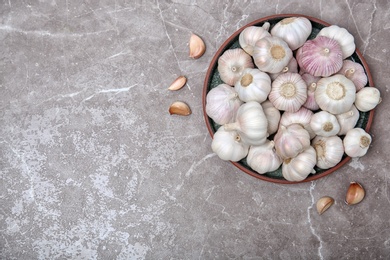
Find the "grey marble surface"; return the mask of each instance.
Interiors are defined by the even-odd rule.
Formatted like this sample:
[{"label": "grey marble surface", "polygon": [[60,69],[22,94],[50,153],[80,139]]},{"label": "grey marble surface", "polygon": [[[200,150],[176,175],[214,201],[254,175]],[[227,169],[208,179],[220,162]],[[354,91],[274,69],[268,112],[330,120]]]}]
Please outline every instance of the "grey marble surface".
[{"label": "grey marble surface", "polygon": [[[378,0],[314,1],[142,1],[90,1],[56,0],[22,1],[4,0],[0,5],[0,259],[390,259],[390,232],[389,119],[390,2]],[[204,122],[201,99],[204,78],[212,57],[221,44],[240,27],[258,18],[278,13],[299,13],[316,17],[348,29],[355,37],[355,41],[371,69],[375,85],[381,91],[383,102],[377,107],[371,133],[373,141],[367,156],[351,161],[335,173],[313,182],[290,185],[281,185],[257,180],[218,158],[210,149],[211,140]],[[363,203],[348,207],[343,201],[350,181],[361,182],[367,192]],[[192,31],[206,40],[207,52],[198,61],[188,58],[188,41]],[[187,101],[193,112],[189,117],[169,116],[168,106],[175,100]],[[318,216],[314,203],[324,195],[333,196],[337,202],[323,215]],[[178,92],[169,92],[166,87],[179,75],[188,76],[188,84]]]}]

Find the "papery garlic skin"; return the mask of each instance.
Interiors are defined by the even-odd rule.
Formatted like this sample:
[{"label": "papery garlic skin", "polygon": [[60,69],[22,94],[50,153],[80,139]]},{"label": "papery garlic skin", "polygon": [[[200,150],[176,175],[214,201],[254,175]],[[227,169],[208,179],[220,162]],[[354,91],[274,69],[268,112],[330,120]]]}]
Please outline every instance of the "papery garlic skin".
[{"label": "papery garlic skin", "polygon": [[310,110],[305,108],[306,107],[302,107],[296,112],[284,112],[280,120],[280,125],[289,126],[287,125],[295,124],[299,124],[309,132],[310,138],[311,139],[315,137],[315,133],[313,131],[310,126],[310,122],[312,117],[314,113]]},{"label": "papery garlic skin", "polygon": [[272,73],[277,73],[281,72],[284,67],[286,67],[289,62],[293,56],[291,49],[288,46],[286,42],[279,38],[270,36],[269,37],[265,37],[257,41],[254,47],[253,58],[256,65],[258,69],[265,72]]},{"label": "papery garlic skin", "polygon": [[352,81],[348,79],[344,76],[339,74],[337,74],[330,77],[322,78],[317,82],[317,86],[315,92],[315,98],[317,103],[321,109],[329,112],[333,114],[339,114],[344,113],[350,110],[355,100],[356,94],[356,89]]},{"label": "papery garlic skin", "polygon": [[343,56],[342,58],[344,59],[350,56],[354,53],[356,48],[353,35],[348,32],[345,28],[342,28],[336,25],[330,25],[332,26],[325,27],[322,29],[320,31],[317,35],[317,37],[324,36],[325,36],[329,38],[334,39],[340,44],[342,50]]},{"label": "papery garlic skin", "polygon": [[341,68],[343,63],[341,47],[337,41],[323,36],[321,36],[314,39],[306,41],[304,45],[300,48],[298,50],[296,54],[296,58],[299,65],[302,70],[314,76],[327,77],[338,72]]},{"label": "papery garlic skin", "polygon": [[283,159],[291,158],[295,157],[309,146],[310,146],[310,136],[308,132],[301,125],[297,124],[292,124],[286,127],[286,126],[281,125],[278,131],[274,137],[275,147],[277,154]]},{"label": "papery garlic skin", "polygon": [[242,49],[250,55],[252,56],[255,43],[262,38],[272,35],[268,32],[269,26],[270,28],[270,23],[266,22],[261,27],[257,26],[251,26],[247,27],[240,33],[239,38],[239,43]]},{"label": "papery garlic skin", "polygon": [[268,140],[266,143],[260,146],[252,146],[250,147],[248,155],[246,159],[248,164],[252,169],[261,174],[274,171],[278,169],[282,163],[282,160],[276,152],[274,148],[274,142]]},{"label": "papery garlic skin", "polygon": [[312,141],[312,145],[316,151],[317,161],[316,165],[322,169],[328,169],[337,165],[341,161],[344,154],[344,148],[342,139],[338,136],[332,136],[328,137],[320,136],[316,136]]},{"label": "papery garlic skin", "polygon": [[270,135],[276,133],[278,129],[280,120],[281,118],[281,114],[279,110],[273,106],[273,104],[268,100],[265,101],[261,103],[263,110],[268,122],[267,131],[269,136]]},{"label": "papery garlic skin", "polygon": [[301,181],[305,179],[311,173],[315,173],[314,167],[316,163],[316,153],[315,149],[310,145],[307,149],[293,158],[289,158],[285,160],[282,165],[282,174],[285,179],[289,181]]},{"label": "papery garlic skin", "polygon": [[285,73],[278,76],[272,83],[271,91],[269,95],[269,99],[272,103],[277,109],[290,112],[294,112],[298,111],[300,107],[304,104],[307,98],[307,87],[305,82],[298,73]]},{"label": "papery garlic skin", "polygon": [[344,113],[336,115],[336,117],[339,123],[340,127],[340,129],[338,135],[345,135],[347,132],[355,127],[359,119],[360,115],[360,114],[355,105],[352,105],[352,109]]},{"label": "papery garlic skin", "polygon": [[269,73],[271,80],[274,80],[281,74],[289,72],[294,73],[298,73],[298,64],[295,58],[293,57],[292,57],[287,65],[278,73]]},{"label": "papery garlic skin", "polygon": [[235,49],[228,49],[219,57],[218,62],[218,71],[220,75],[221,80],[228,85],[233,86],[240,77],[243,70],[247,68],[254,68],[254,64],[253,64],[251,56],[244,51],[240,47]]},{"label": "papery garlic skin", "polygon": [[316,135],[323,136],[327,137],[336,135],[338,134],[340,130],[340,126],[336,117],[336,116],[326,111],[321,111],[316,113],[312,116],[310,124],[311,128],[314,132]]},{"label": "papery garlic skin", "polygon": [[372,140],[371,136],[364,130],[361,128],[353,128],[347,132],[343,140],[344,149],[346,154],[351,157],[359,157],[364,156],[367,152]]},{"label": "papery garlic skin", "polygon": [[315,111],[319,109],[319,107],[315,99],[315,95],[314,95],[317,85],[318,80],[322,77],[316,77],[310,74],[306,73],[305,73],[301,75],[302,79],[306,82],[307,88],[307,98],[304,104],[303,105],[304,107],[313,111]]},{"label": "papery garlic skin", "polygon": [[364,88],[363,88],[356,94],[355,105],[358,110],[363,112],[367,112],[373,109],[381,102],[381,98],[380,93],[378,89],[374,87],[366,87]]},{"label": "papery garlic skin", "polygon": [[206,97],[206,104],[205,109],[206,113],[212,120],[218,124],[222,125],[231,122],[234,118],[237,113],[238,108],[240,107],[243,102],[238,98],[238,95],[234,88],[226,84],[221,84],[216,87],[211,89],[208,93]]},{"label": "papery garlic skin", "polygon": [[357,92],[361,89],[367,85],[368,79],[364,69],[362,65],[359,63],[349,60],[345,60],[343,61],[343,65],[342,67],[338,73],[343,75],[347,78],[351,80],[354,84]]},{"label": "papery garlic skin", "polygon": [[288,17],[290,18],[285,18],[276,24],[274,26],[271,31],[271,35],[279,37],[283,39],[287,43],[291,50],[295,50],[302,46],[305,42],[311,33],[312,29],[311,23],[308,18],[302,17]]},{"label": "papery garlic skin", "polygon": [[238,133],[234,131],[225,131],[223,127],[220,127],[214,134],[211,146],[213,152],[217,154],[220,159],[230,161],[236,162],[242,159],[247,156],[249,149],[249,145],[242,142],[240,137]]},{"label": "papery garlic skin", "polygon": [[271,89],[271,80],[268,74],[257,69],[248,68],[243,71],[241,77],[237,81],[234,86],[234,88],[238,94],[240,100],[245,102],[252,101],[256,101],[260,103],[266,100]]},{"label": "papery garlic skin", "polygon": [[241,105],[237,112],[237,115],[235,119],[235,122],[226,124],[224,126],[225,131],[237,131],[241,138],[242,142],[243,142],[249,145],[261,145],[265,143],[268,137],[267,130],[268,122],[261,105],[255,101],[251,101]]}]

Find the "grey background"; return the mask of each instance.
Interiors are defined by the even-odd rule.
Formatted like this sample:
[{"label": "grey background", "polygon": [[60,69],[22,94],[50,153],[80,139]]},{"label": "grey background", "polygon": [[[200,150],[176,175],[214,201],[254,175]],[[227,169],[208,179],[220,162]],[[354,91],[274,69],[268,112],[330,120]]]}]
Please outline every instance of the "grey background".
[{"label": "grey background", "polygon": [[[313,1],[161,1],[92,1],[60,0],[20,1],[0,1],[0,259],[385,259],[390,257],[389,124],[389,37],[390,22],[389,1],[348,0]],[[279,185],[257,180],[218,158],[210,149],[211,139],[204,123],[201,99],[204,78],[212,57],[221,44],[236,30],[255,19],[278,13],[300,13],[316,17],[348,29],[355,37],[356,44],[368,62],[376,86],[381,91],[383,102],[377,107],[371,132],[373,141],[367,156],[353,160],[333,174],[313,182],[293,185]],[[366,197],[360,205],[346,206],[343,201],[350,181],[359,181],[367,189]],[[188,58],[188,41],[192,31],[206,40],[207,52],[198,61]],[[169,116],[168,106],[175,100],[187,101],[193,112],[189,117]],[[323,215],[318,216],[314,203],[324,195],[333,196],[337,202]],[[188,76],[188,84],[178,92],[169,92],[166,87],[179,75]]]}]

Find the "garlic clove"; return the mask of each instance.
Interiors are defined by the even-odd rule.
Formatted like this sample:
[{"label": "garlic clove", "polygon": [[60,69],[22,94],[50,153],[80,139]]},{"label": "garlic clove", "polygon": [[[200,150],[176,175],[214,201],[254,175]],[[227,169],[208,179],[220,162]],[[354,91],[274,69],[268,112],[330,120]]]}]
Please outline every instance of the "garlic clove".
[{"label": "garlic clove", "polygon": [[174,114],[178,115],[187,116],[191,114],[192,113],[190,107],[185,103],[181,101],[176,101],[172,103],[169,108],[169,112],[172,116]]},{"label": "garlic clove", "polygon": [[180,76],[169,86],[168,90],[178,90],[182,88],[186,83],[187,82],[187,78],[184,76]]},{"label": "garlic clove", "polygon": [[334,200],[333,198],[328,196],[324,196],[317,201],[316,206],[318,214],[320,215],[322,214],[334,204]]},{"label": "garlic clove", "polygon": [[347,191],[345,202],[348,205],[353,205],[357,204],[361,202],[365,196],[365,191],[361,184],[357,182],[351,182],[349,187]]},{"label": "garlic clove", "polygon": [[192,34],[190,38],[189,44],[190,54],[189,52],[189,57],[196,59],[200,58],[205,52],[206,48],[204,42],[198,35],[194,34]]}]

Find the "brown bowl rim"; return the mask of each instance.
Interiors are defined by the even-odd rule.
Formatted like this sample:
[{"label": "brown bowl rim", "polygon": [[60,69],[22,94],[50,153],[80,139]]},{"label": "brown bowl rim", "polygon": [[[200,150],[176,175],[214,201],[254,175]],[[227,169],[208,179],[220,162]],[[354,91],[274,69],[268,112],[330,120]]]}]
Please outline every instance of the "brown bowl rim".
[{"label": "brown bowl rim", "polygon": [[[291,17],[305,17],[309,20],[325,26],[330,26],[331,24],[317,18],[301,14],[290,13],[288,14],[279,14],[267,16],[253,21],[247,24],[236,31],[222,44],[213,57],[208,68],[204,82],[202,97],[202,103],[204,119],[206,123],[206,125],[211,137],[213,138],[214,134],[213,130],[209,122],[209,118],[205,111],[206,99],[207,91],[209,82],[218,59],[227,48],[228,45],[239,35],[241,31],[250,26],[255,26],[270,20]],[[301,181],[294,182],[283,179],[272,178],[258,173],[253,170],[250,170],[246,168],[238,162],[234,162],[230,161],[232,164],[245,173],[258,179],[274,183],[283,184],[295,184],[313,181],[324,177],[334,172],[339,169],[352,159],[348,156],[347,156],[335,166],[321,173],[312,175]],[[373,79],[367,63],[360,51],[356,48],[355,52],[362,64],[366,72],[368,80],[368,86],[374,87]],[[374,110],[370,110],[365,130],[368,133],[371,127],[374,115]]]}]

